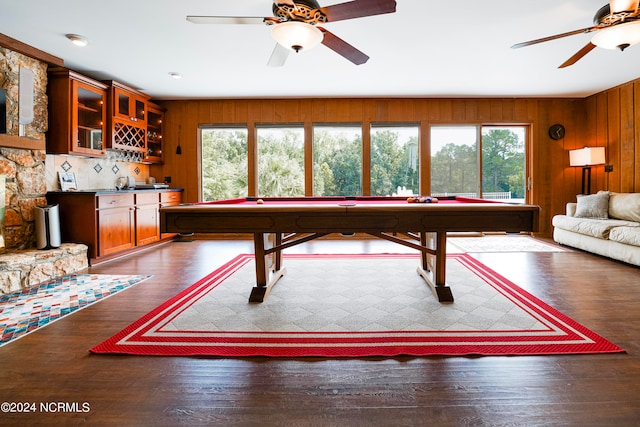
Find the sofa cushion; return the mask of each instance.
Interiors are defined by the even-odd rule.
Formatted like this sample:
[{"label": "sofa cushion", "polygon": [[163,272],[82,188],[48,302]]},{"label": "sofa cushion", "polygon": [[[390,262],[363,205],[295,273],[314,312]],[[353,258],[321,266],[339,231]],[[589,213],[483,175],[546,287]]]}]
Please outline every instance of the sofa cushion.
[{"label": "sofa cushion", "polygon": [[612,229],[623,226],[630,227],[640,227],[640,223],[629,221],[610,219],[604,220],[600,219],[582,218],[571,217],[564,215],[557,215],[553,217],[552,222],[553,226],[559,228],[581,234],[603,239],[608,239]]},{"label": "sofa cushion", "polygon": [[613,241],[635,246],[640,246],[640,227],[635,227],[624,226],[613,228],[610,232],[609,239]]},{"label": "sofa cushion", "polygon": [[580,218],[588,218],[605,219],[609,218],[608,212],[609,210],[609,192],[601,192],[591,195],[577,195],[577,206],[574,216]]},{"label": "sofa cushion", "polygon": [[640,222],[640,193],[615,193],[611,192],[609,199],[609,210],[608,208],[609,217],[619,219]]}]

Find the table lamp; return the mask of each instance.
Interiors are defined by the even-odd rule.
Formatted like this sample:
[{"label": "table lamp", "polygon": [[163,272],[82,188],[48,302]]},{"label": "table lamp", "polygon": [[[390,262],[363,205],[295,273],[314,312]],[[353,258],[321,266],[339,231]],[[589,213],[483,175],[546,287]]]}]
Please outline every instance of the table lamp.
[{"label": "table lamp", "polygon": [[575,167],[582,167],[582,190],[581,194],[590,194],[591,176],[591,166],[605,164],[605,147],[585,147],[585,148],[574,150],[570,150],[569,154],[570,156],[570,166]]}]

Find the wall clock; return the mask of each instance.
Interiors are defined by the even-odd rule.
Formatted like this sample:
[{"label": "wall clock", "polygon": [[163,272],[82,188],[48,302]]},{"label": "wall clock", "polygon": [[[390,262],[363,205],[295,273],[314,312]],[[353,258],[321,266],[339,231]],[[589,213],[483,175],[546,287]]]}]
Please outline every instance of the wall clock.
[{"label": "wall clock", "polygon": [[551,139],[555,140],[559,140],[565,137],[565,129],[563,125],[559,124],[555,124],[551,126],[550,125],[548,132],[549,135]]}]

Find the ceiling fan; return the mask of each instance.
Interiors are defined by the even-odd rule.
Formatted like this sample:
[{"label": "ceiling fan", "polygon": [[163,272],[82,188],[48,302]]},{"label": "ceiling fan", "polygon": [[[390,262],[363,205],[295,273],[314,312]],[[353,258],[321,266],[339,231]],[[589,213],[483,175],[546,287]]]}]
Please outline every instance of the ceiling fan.
[{"label": "ceiling fan", "polygon": [[272,8],[274,17],[240,17],[218,16],[187,16],[188,21],[198,24],[264,24],[272,26],[272,35],[277,42],[267,65],[276,67],[284,65],[289,53],[293,51],[297,52],[310,49],[320,43],[357,65],[364,64],[369,59],[367,55],[319,25],[332,22],[382,14],[392,13],[396,11],[396,0],[355,0],[321,8],[316,0],[273,0]]},{"label": "ceiling fan", "polygon": [[589,33],[595,33],[590,42],[565,62],[558,67],[564,68],[574,64],[596,47],[611,49],[617,48],[621,50],[640,42],[640,17],[639,0],[610,0],[608,4],[599,9],[594,16],[593,26],[556,35],[520,43],[513,45],[512,48],[519,48],[578,34]]}]

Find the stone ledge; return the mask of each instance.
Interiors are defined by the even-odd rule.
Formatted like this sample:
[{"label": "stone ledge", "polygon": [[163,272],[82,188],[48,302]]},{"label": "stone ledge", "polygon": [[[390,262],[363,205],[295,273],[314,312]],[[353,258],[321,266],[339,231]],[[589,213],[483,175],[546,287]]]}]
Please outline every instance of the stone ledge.
[{"label": "stone ledge", "polygon": [[15,292],[61,276],[67,275],[88,268],[87,246],[83,244],[65,243],[58,248],[46,250],[39,250],[35,249],[9,252],[0,255],[0,294]]}]

